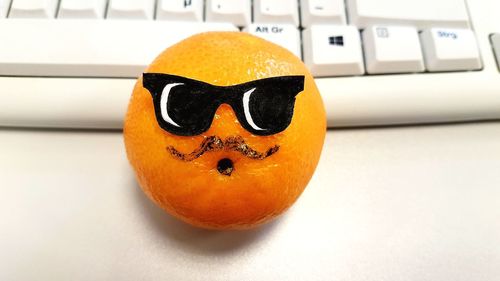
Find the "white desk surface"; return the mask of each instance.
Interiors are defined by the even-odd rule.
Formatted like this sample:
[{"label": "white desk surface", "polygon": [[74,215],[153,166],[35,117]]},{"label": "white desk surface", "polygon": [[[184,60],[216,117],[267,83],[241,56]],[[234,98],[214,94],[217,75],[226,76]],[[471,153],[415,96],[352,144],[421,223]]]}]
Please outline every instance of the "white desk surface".
[{"label": "white desk surface", "polygon": [[150,202],[139,189],[127,162],[121,132],[43,131],[0,129],[0,280],[336,280],[451,280],[498,281],[500,277],[500,123],[470,124],[374,129],[341,130],[328,132],[322,158],[313,180],[293,208],[276,221],[256,230],[241,232],[217,232],[195,229],[170,217]]}]

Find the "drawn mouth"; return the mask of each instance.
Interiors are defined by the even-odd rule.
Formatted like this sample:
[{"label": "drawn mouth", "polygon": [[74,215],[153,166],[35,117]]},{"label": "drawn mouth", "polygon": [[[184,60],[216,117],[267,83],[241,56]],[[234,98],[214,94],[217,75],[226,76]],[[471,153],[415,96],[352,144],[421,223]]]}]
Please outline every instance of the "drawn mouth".
[{"label": "drawn mouth", "polygon": [[[224,140],[217,136],[211,136],[205,138],[202,142],[199,147],[194,150],[190,153],[184,153],[180,152],[172,146],[168,146],[166,149],[169,151],[172,156],[180,160],[187,161],[191,161],[199,157],[207,152],[220,151],[224,150],[229,151],[235,151],[240,153],[247,157],[252,159],[261,160],[266,158],[272,155],[278,151],[280,147],[279,145],[274,145],[264,152],[260,152],[250,147],[241,136],[233,136],[229,137]],[[232,167],[232,161],[226,158],[219,161],[219,162],[226,159],[230,161]]]},{"label": "drawn mouth", "polygon": [[228,158],[224,158],[220,160],[219,160],[217,164],[217,169],[219,173],[226,176],[230,176],[234,169],[234,166],[232,160]]}]

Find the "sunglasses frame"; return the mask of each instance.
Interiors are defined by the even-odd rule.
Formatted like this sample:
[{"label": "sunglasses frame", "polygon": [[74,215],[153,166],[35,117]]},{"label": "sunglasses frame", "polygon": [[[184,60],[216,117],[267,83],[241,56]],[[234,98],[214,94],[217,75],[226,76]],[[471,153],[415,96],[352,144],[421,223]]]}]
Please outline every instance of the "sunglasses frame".
[{"label": "sunglasses frame", "polygon": [[[161,128],[168,132],[182,136],[193,136],[201,134],[210,128],[216,111],[222,104],[227,104],[231,106],[238,120],[243,128],[255,135],[264,136],[272,135],[281,132],[286,129],[289,125],[293,116],[295,101],[295,97],[304,90],[304,83],[305,77],[301,75],[282,76],[266,78],[229,86],[217,86],[204,82],[180,76],[161,73],[143,73],[143,87],[147,89],[152,95],[156,118]],[[193,120],[189,120],[193,125],[189,127],[175,126],[165,120],[162,115],[161,100],[164,89],[169,85],[182,85],[190,86],[196,92],[206,94],[212,97],[211,101],[203,108],[204,114],[210,116],[205,118],[197,116],[193,113]],[[264,88],[272,90],[272,93],[264,93],[272,95],[281,95],[275,97],[287,99],[287,104],[281,109],[284,116],[280,122],[280,124],[276,124],[276,120],[268,120],[261,116],[253,116],[253,117],[270,126],[277,125],[273,127],[262,129],[253,122],[252,115],[249,108],[258,108],[262,111],[264,107],[271,110],[278,106],[275,104],[258,104],[258,100],[248,98],[256,88]],[[166,106],[166,111],[175,110],[167,101]],[[245,97],[247,104],[245,109],[244,101]],[[171,90],[172,86],[168,89]]]}]

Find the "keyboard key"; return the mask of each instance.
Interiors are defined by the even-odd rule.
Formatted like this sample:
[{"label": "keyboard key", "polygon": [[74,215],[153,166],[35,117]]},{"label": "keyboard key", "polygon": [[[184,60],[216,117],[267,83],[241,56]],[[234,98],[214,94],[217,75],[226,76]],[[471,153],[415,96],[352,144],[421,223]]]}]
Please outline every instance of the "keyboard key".
[{"label": "keyboard key", "polygon": [[7,14],[10,4],[11,1],[9,0],[0,0],[0,18],[4,18],[8,15]]},{"label": "keyboard key", "polygon": [[160,20],[185,21],[195,21],[199,22],[203,21],[203,0],[159,0],[158,2],[156,18]]},{"label": "keyboard key", "polygon": [[311,71],[313,75],[318,77],[325,76],[334,76],[359,75],[364,73],[363,57],[361,47],[360,34],[356,27],[352,26],[324,25],[313,25],[303,31],[304,61]]},{"label": "keyboard key", "polygon": [[345,11],[344,0],[301,0],[301,14],[302,26],[306,27],[312,24],[322,23],[339,24],[346,24]]},{"label": "keyboard key", "polygon": [[364,48],[366,71],[369,73],[393,73],[416,72],[420,72],[424,71],[423,57],[420,44],[417,30],[412,27],[400,27],[378,26],[374,26],[364,30],[362,34]]},{"label": "keyboard key", "polygon": [[470,28],[467,8],[464,0],[442,0],[438,1],[432,0],[368,0],[347,0],[348,11],[350,24],[358,26],[361,29],[374,25],[411,25],[419,29],[430,28],[434,26],[464,28]]},{"label": "keyboard key", "polygon": [[57,4],[57,0],[13,0],[11,6],[8,18],[54,18]]},{"label": "keyboard key", "polygon": [[294,24],[295,26],[299,26],[298,4],[297,0],[254,0],[254,23],[285,23]]},{"label": "keyboard key", "polygon": [[301,57],[300,40],[300,35],[299,31],[296,26],[289,24],[252,24],[245,28],[244,31],[270,41],[287,49],[293,53],[300,58]]},{"label": "keyboard key", "polygon": [[234,24],[238,26],[245,26],[251,23],[251,5],[250,0],[207,0],[206,5],[206,22],[229,22]]},{"label": "keyboard key", "polygon": [[500,34],[498,33],[490,35],[490,38],[495,56],[497,62],[497,66],[500,71]]},{"label": "keyboard key", "polygon": [[105,0],[61,0],[58,14],[58,18],[77,18],[81,19],[86,18],[103,18],[105,10],[106,2]]},{"label": "keyboard key", "polygon": [[434,28],[423,31],[420,35],[424,52],[424,57],[426,68],[430,71],[446,71],[469,70],[475,70],[481,68],[480,56],[474,33],[468,29],[455,29]]},{"label": "keyboard key", "polygon": [[114,19],[153,19],[154,4],[154,0],[109,0],[109,4],[108,9],[107,18]]},{"label": "keyboard key", "polygon": [[156,55],[171,45],[194,34],[207,31],[239,31],[236,27],[230,24],[214,23],[172,23],[164,21],[106,20],[87,20],[67,20],[62,25],[60,21],[34,20],[5,20],[0,31],[0,37],[3,41],[0,45],[0,75],[39,76],[113,77],[137,77]]}]

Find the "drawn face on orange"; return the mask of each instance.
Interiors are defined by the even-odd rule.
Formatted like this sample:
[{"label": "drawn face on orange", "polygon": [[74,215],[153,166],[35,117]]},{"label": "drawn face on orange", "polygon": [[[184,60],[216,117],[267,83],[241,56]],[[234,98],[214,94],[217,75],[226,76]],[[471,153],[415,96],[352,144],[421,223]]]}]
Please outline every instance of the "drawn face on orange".
[{"label": "drawn face on orange", "polygon": [[313,78],[302,62],[291,53],[262,39],[243,33],[220,33],[199,34],[167,49],[146,69],[144,74],[136,83],[124,124],[124,135],[128,158],[134,169],[141,188],[156,203],[172,215],[196,226],[219,229],[239,229],[257,226],[275,217],[292,205],[302,192],[310,179],[318,162],[325,134],[326,120],[322,101]]},{"label": "drawn face on orange", "polygon": [[[293,116],[295,96],[304,90],[304,76],[284,76],[261,79],[232,86],[216,86],[203,82],[175,75],[156,73],[144,73],[143,78],[143,86],[151,93],[155,110],[155,115],[160,127],[170,133],[181,136],[195,136],[207,131],[211,126],[216,110],[223,104],[230,105],[239,122],[246,130],[255,135],[264,136],[272,135],[281,132],[287,128]],[[272,155],[279,150],[279,145],[275,145],[264,152],[260,152],[250,147],[241,136],[237,135],[224,140],[217,136],[211,136],[203,140],[199,147],[189,154],[178,151],[174,145],[167,147],[171,155],[183,161],[192,161],[207,152],[226,150],[236,151],[252,159],[261,160]],[[233,168],[231,159],[225,158],[218,162],[217,169],[221,174],[229,176],[232,172]]]}]

